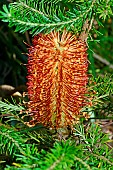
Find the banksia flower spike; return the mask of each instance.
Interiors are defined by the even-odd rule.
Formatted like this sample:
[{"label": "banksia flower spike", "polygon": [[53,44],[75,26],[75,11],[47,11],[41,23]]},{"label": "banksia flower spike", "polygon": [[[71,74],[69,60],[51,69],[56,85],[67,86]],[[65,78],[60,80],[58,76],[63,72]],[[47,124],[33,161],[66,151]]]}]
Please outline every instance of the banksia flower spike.
[{"label": "banksia flower spike", "polygon": [[32,120],[29,122],[34,125],[38,123],[41,123],[46,126],[56,128],[64,127],[69,126],[73,126],[82,115],[83,117],[81,110],[83,106],[87,105],[87,102],[85,94],[88,92],[86,86],[88,81],[87,70],[88,66],[87,57],[87,52],[86,43],[81,40],[74,35],[64,30],[62,34],[58,32],[53,32],[49,34],[43,35],[45,34],[40,34],[34,37],[33,46],[29,48],[28,63],[28,84],[27,82],[28,88],[28,94],[30,100],[28,104],[29,111],[31,114]]}]

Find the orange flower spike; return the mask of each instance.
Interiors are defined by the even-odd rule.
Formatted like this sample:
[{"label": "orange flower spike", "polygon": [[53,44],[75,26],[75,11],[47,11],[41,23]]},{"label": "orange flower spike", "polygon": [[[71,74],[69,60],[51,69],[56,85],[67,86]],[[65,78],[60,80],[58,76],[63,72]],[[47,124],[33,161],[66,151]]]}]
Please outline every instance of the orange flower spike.
[{"label": "orange flower spike", "polygon": [[29,111],[31,112],[32,119],[30,122],[31,124],[42,123],[43,125],[55,128],[58,128],[66,126],[73,126],[77,122],[80,117],[82,113],[80,111],[83,106],[87,105],[85,94],[88,92],[86,86],[88,81],[87,70],[88,66],[87,57],[87,52],[86,43],[76,37],[76,36],[69,33],[64,30],[61,36],[59,32],[53,32],[47,35],[41,34],[35,36],[33,42],[33,46],[29,49],[28,62],[28,84],[27,82],[28,88],[28,93],[30,101],[28,104]]}]

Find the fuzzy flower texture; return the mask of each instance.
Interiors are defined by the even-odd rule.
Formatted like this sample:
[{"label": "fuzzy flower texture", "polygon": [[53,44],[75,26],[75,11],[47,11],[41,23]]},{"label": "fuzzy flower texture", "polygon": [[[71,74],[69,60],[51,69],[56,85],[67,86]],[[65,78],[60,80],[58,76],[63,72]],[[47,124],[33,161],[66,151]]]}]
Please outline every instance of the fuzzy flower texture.
[{"label": "fuzzy flower texture", "polygon": [[31,125],[36,125],[37,123],[41,123],[48,127],[57,128],[69,126],[73,126],[83,114],[81,111],[82,108],[88,104],[86,95],[87,91],[86,84],[87,86],[88,78],[87,71],[88,67],[87,52],[86,43],[81,40],[74,35],[64,30],[62,34],[58,32],[53,32],[49,34],[40,34],[34,37],[33,42],[33,46],[29,47],[28,62],[28,67],[27,65],[28,73],[28,84],[27,82],[29,101],[28,106],[29,112],[32,118],[30,122]]}]

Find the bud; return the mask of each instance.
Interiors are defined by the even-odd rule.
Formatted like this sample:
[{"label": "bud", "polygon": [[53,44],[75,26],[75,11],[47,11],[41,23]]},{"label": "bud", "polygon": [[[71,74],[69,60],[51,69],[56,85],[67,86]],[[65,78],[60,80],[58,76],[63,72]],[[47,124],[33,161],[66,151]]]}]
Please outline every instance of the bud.
[{"label": "bud", "polygon": [[27,75],[28,80],[27,84],[28,88],[28,93],[29,99],[28,108],[32,119],[30,122],[30,124],[34,125],[38,123],[42,123],[44,125],[48,127],[56,128],[56,129],[61,127],[72,126],[76,124],[80,117],[83,116],[81,109],[87,104],[87,100],[85,95],[87,92],[86,84],[87,86],[88,78],[87,71],[88,67],[87,52],[86,43],[81,40],[74,35],[64,30],[62,34],[58,32],[53,32],[49,34],[40,34],[34,37],[33,44],[29,49],[28,60],[28,67],[27,65],[28,73],[28,77]]}]

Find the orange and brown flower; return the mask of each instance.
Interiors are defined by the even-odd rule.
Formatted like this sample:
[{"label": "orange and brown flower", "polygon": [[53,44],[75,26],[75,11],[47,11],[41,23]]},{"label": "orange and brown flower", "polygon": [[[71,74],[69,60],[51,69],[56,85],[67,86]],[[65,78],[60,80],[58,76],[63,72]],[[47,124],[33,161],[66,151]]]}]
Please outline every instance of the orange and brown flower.
[{"label": "orange and brown flower", "polygon": [[88,68],[86,43],[81,40],[74,35],[64,30],[62,34],[58,32],[53,32],[49,34],[40,34],[34,37],[33,44],[29,49],[28,62],[28,77],[27,75],[28,81],[28,90],[29,100],[28,107],[32,117],[31,124],[41,123],[46,126],[57,128],[66,126],[70,126],[74,125],[81,115],[81,108],[87,104],[85,93],[86,95],[87,91],[86,87],[88,80],[87,70]]}]

